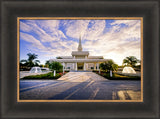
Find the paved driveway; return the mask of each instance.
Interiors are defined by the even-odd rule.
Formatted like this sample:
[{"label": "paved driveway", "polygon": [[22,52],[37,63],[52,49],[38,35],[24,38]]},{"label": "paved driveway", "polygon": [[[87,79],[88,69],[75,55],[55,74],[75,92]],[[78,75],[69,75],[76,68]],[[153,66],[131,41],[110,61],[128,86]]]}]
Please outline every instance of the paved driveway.
[{"label": "paved driveway", "polygon": [[68,73],[57,80],[21,80],[20,83],[20,99],[23,100],[30,100],[34,99],[35,100],[39,99],[46,100],[97,100],[140,100],[141,95],[140,90],[140,81],[118,81],[108,80],[92,72],[70,72]]}]

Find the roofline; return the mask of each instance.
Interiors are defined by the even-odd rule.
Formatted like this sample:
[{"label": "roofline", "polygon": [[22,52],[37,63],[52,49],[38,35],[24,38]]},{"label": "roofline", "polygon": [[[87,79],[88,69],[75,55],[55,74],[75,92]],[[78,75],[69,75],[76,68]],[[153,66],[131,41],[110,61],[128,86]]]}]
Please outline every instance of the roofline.
[{"label": "roofline", "polygon": [[108,61],[110,59],[51,59],[48,61],[52,62],[53,61],[59,62],[63,63],[61,62],[68,63],[73,63],[82,62],[89,63],[102,62]]}]

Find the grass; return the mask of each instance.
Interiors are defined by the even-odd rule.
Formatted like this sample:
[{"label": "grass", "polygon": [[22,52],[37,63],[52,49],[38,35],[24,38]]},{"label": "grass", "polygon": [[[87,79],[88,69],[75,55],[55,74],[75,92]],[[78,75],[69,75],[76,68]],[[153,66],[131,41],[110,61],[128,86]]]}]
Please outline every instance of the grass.
[{"label": "grass", "polygon": [[46,74],[34,75],[23,77],[22,80],[25,79],[56,79],[60,78],[63,74],[64,73],[57,73],[56,76],[53,76],[53,72],[50,72]]},{"label": "grass", "polygon": [[94,72],[108,79],[113,80],[140,80],[141,78],[137,76],[131,76],[121,75],[123,74],[112,73],[112,77],[110,77],[110,73],[108,72],[102,72],[99,74],[98,72]]}]

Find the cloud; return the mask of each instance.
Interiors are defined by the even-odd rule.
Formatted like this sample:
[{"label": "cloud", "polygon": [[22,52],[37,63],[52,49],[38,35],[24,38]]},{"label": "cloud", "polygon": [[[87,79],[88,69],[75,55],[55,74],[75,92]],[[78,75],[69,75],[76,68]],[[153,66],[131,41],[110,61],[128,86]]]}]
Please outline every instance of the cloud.
[{"label": "cloud", "polygon": [[97,35],[93,36],[98,40],[90,41],[86,41],[83,46],[84,47],[89,50],[91,51],[90,55],[101,55],[105,57],[106,58],[115,60],[118,64],[122,64],[122,62],[125,57],[133,55],[140,59],[140,40],[141,38],[140,33],[141,35],[140,28],[140,21],[138,20],[115,20],[115,21],[111,23],[111,27],[109,31],[108,32],[103,34],[102,31],[99,34],[101,35]]},{"label": "cloud", "polygon": [[66,28],[65,27],[66,33],[66,35],[73,38],[79,38],[81,34],[82,35],[82,37],[87,29],[88,23],[89,25],[90,20],[69,20],[69,22],[68,20],[66,24],[64,21],[63,25],[64,24]]},{"label": "cloud", "polygon": [[28,42],[31,43],[32,46],[37,48],[40,49],[45,49],[45,48],[41,43],[40,41],[35,38],[31,35],[24,33],[20,32],[20,39]]},{"label": "cloud", "polygon": [[68,21],[65,21],[68,23],[62,23],[65,24],[66,35],[73,38],[79,38],[81,34],[82,39],[89,40],[97,40],[98,38],[98,36],[102,34],[105,27],[105,20],[72,20]]},{"label": "cloud", "polygon": [[[43,20],[45,21],[41,20],[26,20],[25,22],[21,22],[22,26],[20,27],[20,31],[31,33],[31,32],[35,34],[34,35],[38,37],[41,42],[50,42],[60,40],[62,38],[66,38],[62,31],[58,30],[58,27],[59,21],[53,20]],[[27,25],[28,29],[25,28]]]},{"label": "cloud", "polygon": [[53,29],[58,29],[59,27],[59,20],[37,20],[36,22],[38,26],[41,26],[39,27],[49,32],[52,32]]},{"label": "cloud", "polygon": [[103,31],[105,27],[105,20],[91,20],[88,26],[91,26],[89,27],[88,28],[84,34],[84,39],[89,40],[95,40],[99,39],[99,36],[102,35]]},{"label": "cloud", "polygon": [[20,30],[24,32],[30,32],[32,29],[33,28],[28,25],[20,21]]},{"label": "cloud", "polygon": [[73,41],[66,42],[58,41],[52,42],[51,41],[50,46],[44,46],[43,43],[42,43],[34,37],[33,36],[26,33],[20,32],[20,39],[25,41],[29,43],[30,44],[26,44],[26,47],[32,51],[33,52],[38,52],[36,53],[40,52],[41,56],[44,57],[50,57],[48,56],[53,57],[54,55],[54,57],[62,55],[71,55],[72,49],[72,47],[69,47],[71,46],[67,44],[73,44],[77,45],[79,44]]},{"label": "cloud", "polygon": [[140,20],[116,20],[112,23],[110,24],[113,25],[117,25],[124,24],[128,26],[134,26],[138,23],[140,23]]},{"label": "cloud", "polygon": [[[48,60],[49,57],[63,56],[71,56],[71,52],[77,50],[78,43],[77,40],[81,33],[82,41],[82,46],[84,50],[86,50],[90,51],[90,55],[103,56],[108,59],[113,59],[117,64],[121,65],[124,58],[132,55],[138,57],[136,58],[140,58],[140,45],[141,33],[140,29],[141,23],[140,25],[140,20],[113,20],[113,22],[109,23],[107,23],[107,20],[27,20],[23,21],[20,21],[20,40],[24,40],[30,43],[27,47],[36,52],[40,53],[41,57],[45,58]],[[108,24],[109,26],[108,30],[104,32],[107,28]]]}]

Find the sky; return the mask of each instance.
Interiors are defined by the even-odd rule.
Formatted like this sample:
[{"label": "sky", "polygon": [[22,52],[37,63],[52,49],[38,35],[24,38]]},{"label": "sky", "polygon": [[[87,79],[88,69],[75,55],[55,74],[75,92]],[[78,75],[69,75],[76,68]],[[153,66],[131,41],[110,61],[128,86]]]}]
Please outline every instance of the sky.
[{"label": "sky", "polygon": [[80,35],[82,40],[82,45],[83,51],[89,51],[89,56],[102,56],[106,59],[112,59],[117,65],[122,65],[123,59],[128,56],[134,56],[140,60],[141,58],[141,24],[140,20],[108,20],[110,19],[104,20],[28,20],[20,19],[20,60],[24,59],[28,59],[27,53],[34,53],[38,55],[38,60],[40,60],[40,64],[44,64],[47,60],[56,58],[58,56],[71,56],[71,51],[77,51],[79,39]]}]

